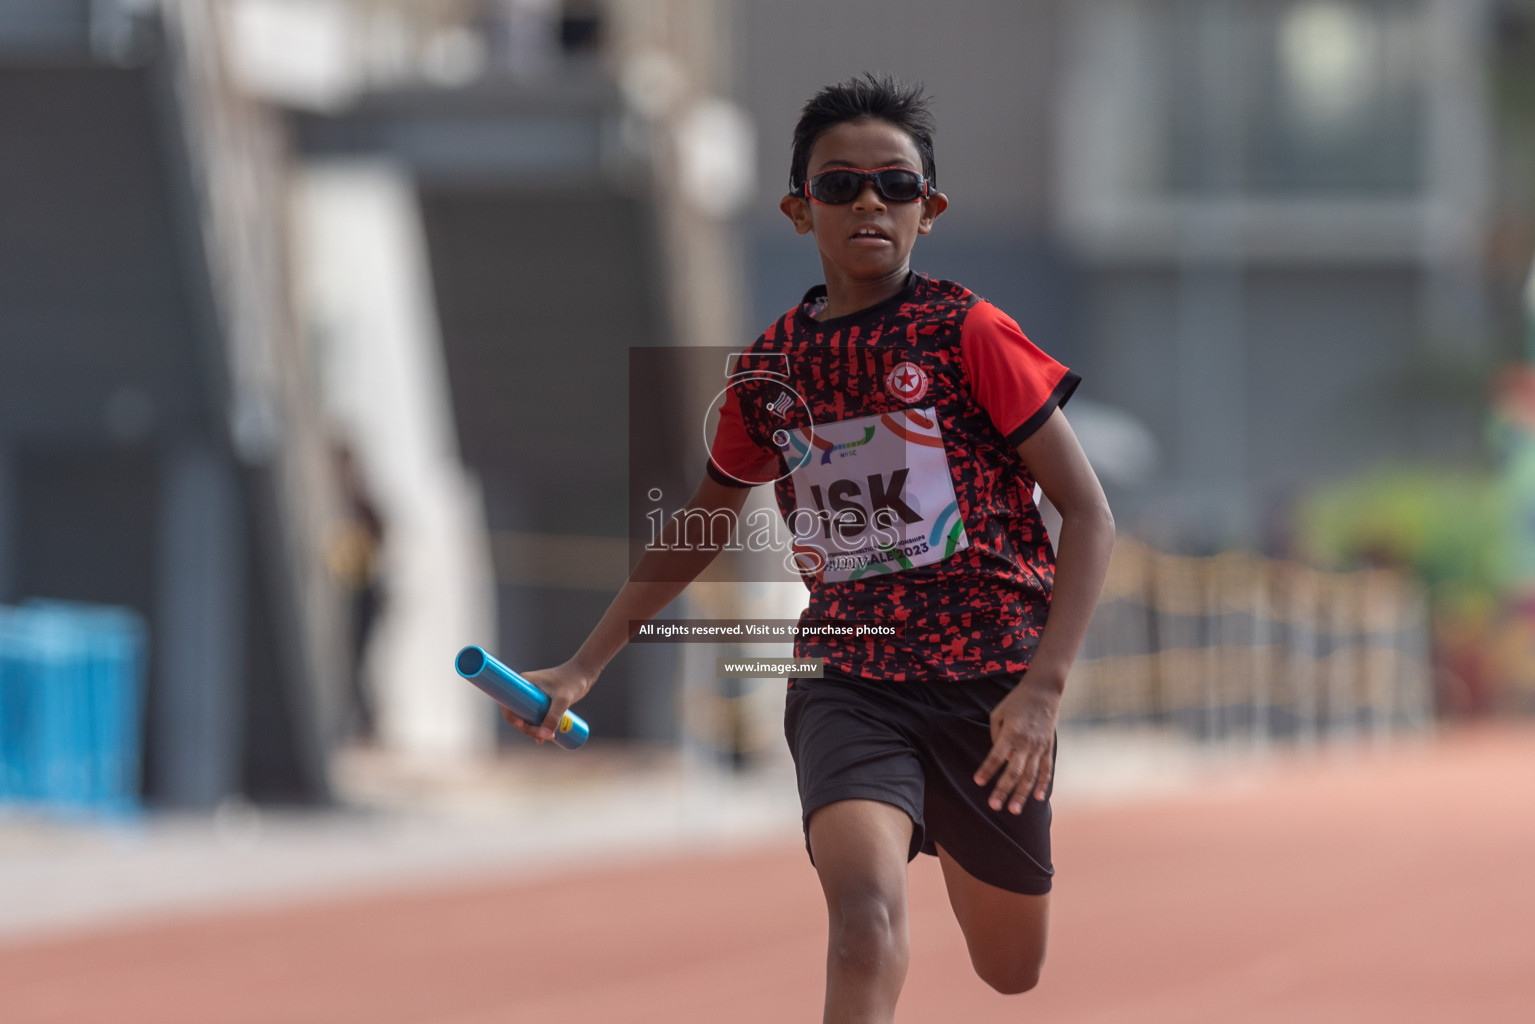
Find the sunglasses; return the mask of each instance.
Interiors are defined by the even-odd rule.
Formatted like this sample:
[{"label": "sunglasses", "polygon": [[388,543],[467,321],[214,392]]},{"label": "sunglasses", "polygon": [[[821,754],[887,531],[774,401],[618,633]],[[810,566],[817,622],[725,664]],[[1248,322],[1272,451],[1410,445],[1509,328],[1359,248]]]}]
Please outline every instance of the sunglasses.
[{"label": "sunglasses", "polygon": [[908,203],[929,196],[932,184],[920,173],[904,167],[885,167],[872,170],[848,168],[833,168],[807,179],[800,188],[804,196],[824,204],[838,205],[853,202],[861,192],[866,181],[873,181],[878,195],[887,202]]}]

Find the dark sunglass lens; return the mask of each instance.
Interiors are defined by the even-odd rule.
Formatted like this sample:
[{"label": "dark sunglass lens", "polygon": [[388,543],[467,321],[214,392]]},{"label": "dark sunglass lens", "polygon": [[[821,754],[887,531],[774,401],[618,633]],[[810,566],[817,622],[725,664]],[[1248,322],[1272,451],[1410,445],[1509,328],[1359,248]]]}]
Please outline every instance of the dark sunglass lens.
[{"label": "dark sunglass lens", "polygon": [[853,172],[836,170],[823,173],[811,179],[811,195],[823,203],[836,204],[848,202],[855,198],[862,185],[861,177]]},{"label": "dark sunglass lens", "polygon": [[897,202],[910,202],[920,197],[922,180],[920,175],[908,170],[887,170],[879,173],[878,180],[879,190],[888,201]]}]

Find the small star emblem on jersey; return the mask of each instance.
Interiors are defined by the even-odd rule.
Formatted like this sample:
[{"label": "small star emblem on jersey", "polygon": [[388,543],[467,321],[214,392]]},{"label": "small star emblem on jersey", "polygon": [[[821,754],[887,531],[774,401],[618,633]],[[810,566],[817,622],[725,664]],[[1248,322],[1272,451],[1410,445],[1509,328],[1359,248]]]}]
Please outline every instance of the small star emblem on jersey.
[{"label": "small star emblem on jersey", "polygon": [[893,368],[886,378],[886,388],[891,397],[902,402],[911,403],[921,399],[925,394],[929,385],[929,375],[923,368],[909,361],[903,361]]}]

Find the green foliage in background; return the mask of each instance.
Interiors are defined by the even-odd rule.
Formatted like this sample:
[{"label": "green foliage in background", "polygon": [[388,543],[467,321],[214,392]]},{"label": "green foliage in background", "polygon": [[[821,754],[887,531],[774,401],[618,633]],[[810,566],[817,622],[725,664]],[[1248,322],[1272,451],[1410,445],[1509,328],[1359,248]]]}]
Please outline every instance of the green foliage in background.
[{"label": "green foliage in background", "polygon": [[1510,538],[1510,505],[1505,484],[1493,476],[1435,467],[1390,468],[1318,490],[1301,506],[1298,522],[1300,538],[1310,557],[1332,569],[1385,564],[1403,567],[1417,574],[1441,600],[1492,599],[1506,588]]}]

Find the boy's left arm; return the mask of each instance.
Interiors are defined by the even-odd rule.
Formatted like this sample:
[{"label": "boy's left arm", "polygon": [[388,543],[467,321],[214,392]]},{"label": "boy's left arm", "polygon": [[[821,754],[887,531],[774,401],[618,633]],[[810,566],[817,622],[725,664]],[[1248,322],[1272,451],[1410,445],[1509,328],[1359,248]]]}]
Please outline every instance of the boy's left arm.
[{"label": "boy's left arm", "polygon": [[1031,474],[1063,518],[1057,541],[1055,580],[1047,620],[1026,675],[991,714],[992,749],[977,771],[975,782],[983,786],[997,777],[990,804],[997,811],[1006,803],[1011,813],[1020,813],[1032,787],[1034,799],[1044,800],[1050,781],[1056,720],[1066,677],[1086,632],[1106,574],[1114,538],[1114,522],[1104,492],[1063,413],[1058,409],[1017,448]]}]

